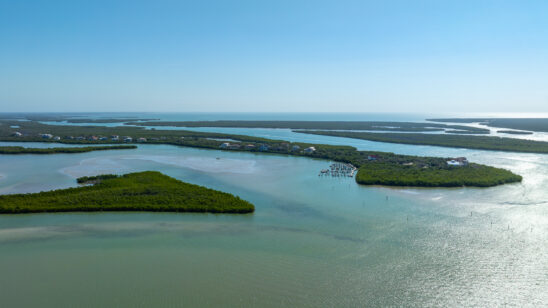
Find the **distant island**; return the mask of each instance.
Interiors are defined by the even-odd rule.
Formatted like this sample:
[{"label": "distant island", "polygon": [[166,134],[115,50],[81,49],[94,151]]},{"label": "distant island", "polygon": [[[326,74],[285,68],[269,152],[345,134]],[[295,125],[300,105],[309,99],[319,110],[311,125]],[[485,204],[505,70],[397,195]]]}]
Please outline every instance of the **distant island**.
[{"label": "distant island", "polygon": [[497,133],[511,134],[518,135],[530,135],[534,133],[529,131],[525,131],[507,130],[498,130]]},{"label": "distant island", "polygon": [[428,119],[428,121],[437,122],[464,123],[480,123],[487,126],[520,130],[529,131],[544,132],[548,132],[548,118],[440,118],[436,119]]},{"label": "distant island", "polygon": [[459,148],[464,148],[486,150],[531,153],[548,153],[548,142],[521,139],[502,137],[455,135],[433,134],[407,133],[380,133],[358,132],[325,131],[313,130],[299,130],[294,132],[311,134],[351,138],[382,142],[393,143],[419,145],[426,145]]},{"label": "distant island", "polygon": [[78,153],[82,153],[95,151],[114,150],[119,150],[134,149],[138,147],[134,145],[113,145],[111,146],[94,146],[72,147],[64,147],[42,148],[28,148],[17,146],[0,146],[0,154],[41,154]]},{"label": "distant island", "polygon": [[105,175],[85,178],[78,180],[80,184],[92,183],[92,185],[37,193],[5,195],[0,195],[0,213],[8,214],[25,213],[58,212],[125,211],[178,212],[225,213],[250,213],[254,211],[254,205],[231,194],[188,183],[183,182],[154,171],[146,171],[119,176],[115,175]]},{"label": "distant island", "polygon": [[278,120],[274,121],[228,120],[206,121],[141,121],[132,121],[124,123],[126,125],[149,126],[199,127],[217,127],[250,128],[274,128],[297,129],[315,129],[338,130],[357,130],[380,131],[420,132],[428,132],[445,131],[449,133],[478,134],[485,134],[490,132],[486,129],[462,125],[451,125],[435,123],[402,122],[382,121],[282,121]]}]

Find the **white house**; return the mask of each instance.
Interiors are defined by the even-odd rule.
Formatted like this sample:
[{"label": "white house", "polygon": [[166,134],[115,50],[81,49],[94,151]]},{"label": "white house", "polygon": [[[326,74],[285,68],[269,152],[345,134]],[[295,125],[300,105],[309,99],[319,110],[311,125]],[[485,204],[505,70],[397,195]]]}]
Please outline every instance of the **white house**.
[{"label": "white house", "polygon": [[450,166],[467,166],[469,163],[467,159],[468,158],[463,157],[460,157],[452,159],[446,162]]},{"label": "white house", "polygon": [[316,151],[315,147],[309,147],[305,149],[304,148],[304,152],[307,154],[310,154]]}]

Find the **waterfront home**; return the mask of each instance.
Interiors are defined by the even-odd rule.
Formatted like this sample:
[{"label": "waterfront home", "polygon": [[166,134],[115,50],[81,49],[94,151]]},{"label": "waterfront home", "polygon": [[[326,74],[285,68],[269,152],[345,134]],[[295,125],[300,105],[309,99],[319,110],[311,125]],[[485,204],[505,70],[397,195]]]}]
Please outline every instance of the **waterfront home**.
[{"label": "waterfront home", "polygon": [[231,145],[229,143],[225,142],[226,143],[222,143],[220,146],[220,148],[221,148],[225,149],[229,147]]},{"label": "waterfront home", "polygon": [[269,146],[265,144],[261,144],[259,147],[259,151],[267,151],[271,148]]},{"label": "waterfront home", "polygon": [[111,136],[111,141],[119,142],[118,141],[120,140],[119,137],[120,136]]},{"label": "waterfront home", "polygon": [[307,154],[310,154],[316,151],[315,147],[309,147],[305,149],[304,148],[304,152]]},{"label": "waterfront home", "polygon": [[247,144],[245,147],[245,149],[250,150],[255,149],[255,145],[253,144]]},{"label": "waterfront home", "polygon": [[98,139],[98,137],[96,136],[91,136],[87,139],[90,141],[97,141]]},{"label": "waterfront home", "polygon": [[452,159],[446,162],[450,166],[467,166],[469,162],[468,162],[467,158],[463,157],[460,157]]},{"label": "waterfront home", "polygon": [[100,137],[99,140],[102,141],[106,141],[109,139],[106,137]]},{"label": "waterfront home", "polygon": [[293,145],[292,150],[293,151],[299,151],[300,150],[300,146],[298,145]]},{"label": "waterfront home", "polygon": [[76,140],[81,141],[85,139],[83,136],[80,136],[76,137]]},{"label": "waterfront home", "polygon": [[133,141],[132,137],[128,136],[127,136],[125,137],[124,138],[124,142],[132,142]]},{"label": "waterfront home", "polygon": [[72,136],[71,136],[66,136],[65,139],[67,139],[72,140],[76,138]]},{"label": "waterfront home", "polygon": [[12,136],[19,137],[23,136],[23,134],[19,132],[16,132],[12,134],[14,135]]},{"label": "waterfront home", "polygon": [[52,138],[54,139],[53,140],[57,141],[61,140],[61,137],[57,136],[56,136]]},{"label": "waterfront home", "polygon": [[240,149],[241,145],[239,144],[229,144],[228,149],[230,149],[235,150]]},{"label": "waterfront home", "polygon": [[51,134],[41,134],[41,137],[45,139],[49,139],[53,138],[53,135]]},{"label": "waterfront home", "polygon": [[139,142],[145,142],[148,140],[145,138],[141,137],[136,140]]}]

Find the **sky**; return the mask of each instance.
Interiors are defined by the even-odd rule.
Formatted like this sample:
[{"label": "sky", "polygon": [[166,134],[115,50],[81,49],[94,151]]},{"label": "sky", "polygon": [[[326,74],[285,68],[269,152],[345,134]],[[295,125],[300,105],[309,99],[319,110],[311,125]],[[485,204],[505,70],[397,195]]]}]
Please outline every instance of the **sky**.
[{"label": "sky", "polygon": [[152,111],[165,112],[413,112],[421,113],[466,112],[548,112],[548,1],[491,1],[473,0],[392,1],[252,0],[149,1],[81,0],[55,1],[0,0],[0,112]]}]

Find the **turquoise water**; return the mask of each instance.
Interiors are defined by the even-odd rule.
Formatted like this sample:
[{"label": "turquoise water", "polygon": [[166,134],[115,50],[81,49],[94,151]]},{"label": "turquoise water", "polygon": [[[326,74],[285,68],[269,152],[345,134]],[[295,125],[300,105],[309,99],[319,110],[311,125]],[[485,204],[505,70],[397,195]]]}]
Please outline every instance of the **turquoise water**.
[{"label": "turquoise water", "polygon": [[251,306],[259,307],[468,306],[541,306],[548,302],[548,168],[548,155],[506,153],[378,143],[349,139],[282,132],[285,136],[311,142],[306,138],[318,138],[313,142],[351,144],[359,148],[410,154],[444,156],[466,156],[473,161],[507,168],[524,176],[524,182],[487,189],[422,189],[367,187],[356,185],[353,180],[318,177],[318,171],[327,167],[330,162],[305,158],[216,151],[158,145],[139,145],[138,150],[128,150],[52,155],[5,155],[0,157],[0,193],[34,192],[72,186],[77,176],[109,172],[123,173],[144,170],[157,170],[182,180],[233,193],[256,204],[256,213],[245,216],[150,213],[85,213],[0,216],[0,301],[7,307],[91,307],[104,306],[133,307],[168,306],[232,307]]}]

